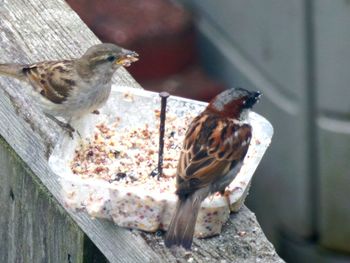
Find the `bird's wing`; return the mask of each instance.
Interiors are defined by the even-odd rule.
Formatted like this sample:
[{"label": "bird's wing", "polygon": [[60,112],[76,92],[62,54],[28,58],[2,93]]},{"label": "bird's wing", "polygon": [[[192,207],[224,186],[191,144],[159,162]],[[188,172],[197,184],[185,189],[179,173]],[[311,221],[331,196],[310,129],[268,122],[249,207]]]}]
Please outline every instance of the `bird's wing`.
[{"label": "bird's wing", "polygon": [[73,88],[76,84],[73,78],[74,65],[74,61],[66,60],[64,61],[46,62],[42,62],[23,67],[23,72],[26,77],[33,87],[35,91],[53,103],[60,104],[66,100],[69,93]]},{"label": "bird's wing", "polygon": [[208,115],[202,115],[195,119],[187,132],[184,144],[184,148],[181,152],[178,167],[177,177],[178,193],[182,193],[191,192],[195,190],[206,186],[218,180],[227,174],[237,162],[243,159],[248,149],[251,137],[251,126],[247,124],[238,124],[226,119],[214,118]]}]

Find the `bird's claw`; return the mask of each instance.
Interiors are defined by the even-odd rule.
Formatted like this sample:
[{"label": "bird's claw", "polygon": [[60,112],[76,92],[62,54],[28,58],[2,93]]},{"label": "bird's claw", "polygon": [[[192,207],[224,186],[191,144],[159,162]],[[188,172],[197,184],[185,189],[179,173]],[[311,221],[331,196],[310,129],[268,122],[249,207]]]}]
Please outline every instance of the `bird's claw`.
[{"label": "bird's claw", "polygon": [[68,133],[67,134],[73,139],[74,138],[73,134],[75,131],[75,129],[68,123],[62,123],[63,125],[61,126],[64,131]]},{"label": "bird's claw", "polygon": [[63,122],[59,120],[55,117],[49,114],[45,113],[46,116],[53,121],[58,125],[66,132],[67,132],[69,136],[73,139],[74,138],[73,134],[75,131],[75,129],[68,123]]}]

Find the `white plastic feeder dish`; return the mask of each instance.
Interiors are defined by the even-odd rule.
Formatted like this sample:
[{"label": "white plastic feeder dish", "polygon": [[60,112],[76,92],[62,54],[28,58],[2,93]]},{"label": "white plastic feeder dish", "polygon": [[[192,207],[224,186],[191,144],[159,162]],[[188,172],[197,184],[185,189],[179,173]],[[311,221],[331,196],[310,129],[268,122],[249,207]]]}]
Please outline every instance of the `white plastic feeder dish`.
[{"label": "white plastic feeder dish", "polygon": [[[167,229],[174,211],[177,198],[175,194],[171,192],[146,191],[143,187],[131,185],[120,187],[101,179],[83,179],[73,173],[70,167],[72,161],[80,140],[80,136],[74,136],[73,140],[68,136],[64,136],[56,146],[49,160],[49,164],[53,171],[59,176],[62,189],[62,194],[66,201],[66,206],[72,209],[84,210],[93,217],[112,219],[118,226],[139,229],[152,232]],[[249,120],[253,128],[253,132],[250,146],[242,167],[239,173],[232,182],[227,189],[229,194],[225,196],[215,195],[204,200],[198,216],[195,231],[195,237],[206,237],[219,234],[223,225],[228,219],[230,212],[238,211],[242,205],[247,194],[252,177],[257,167],[270,143],[273,133],[273,127],[265,118],[252,111],[249,116]],[[94,130],[95,125],[103,120],[114,121],[117,116],[121,116],[121,123],[116,129],[147,123],[154,126],[157,121],[154,115],[154,109],[160,109],[160,97],[157,93],[126,87],[119,87],[113,86],[110,98],[105,106],[100,110],[100,114],[88,116],[73,125],[80,133],[83,138],[89,136]],[[168,100],[167,108],[169,112],[176,114],[178,118],[183,118],[187,113],[198,114],[203,111],[207,103],[171,96]],[[134,99],[127,99],[130,95]]]}]

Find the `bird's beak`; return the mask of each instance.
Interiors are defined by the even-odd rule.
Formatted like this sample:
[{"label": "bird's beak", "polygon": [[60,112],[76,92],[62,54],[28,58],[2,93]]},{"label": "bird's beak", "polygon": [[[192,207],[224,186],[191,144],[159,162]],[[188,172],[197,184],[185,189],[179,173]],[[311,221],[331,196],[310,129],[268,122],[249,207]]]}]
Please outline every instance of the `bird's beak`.
[{"label": "bird's beak", "polygon": [[139,56],[136,52],[123,49],[121,54],[117,60],[116,59],[116,64],[121,65],[127,67],[131,65],[131,63],[135,62],[139,60],[138,56]]},{"label": "bird's beak", "polygon": [[255,103],[259,102],[260,98],[262,95],[263,94],[259,91],[255,92],[252,94],[252,97],[255,102]]},{"label": "bird's beak", "polygon": [[258,92],[255,92],[254,97],[258,99],[262,96],[262,93],[260,91],[256,91]]}]

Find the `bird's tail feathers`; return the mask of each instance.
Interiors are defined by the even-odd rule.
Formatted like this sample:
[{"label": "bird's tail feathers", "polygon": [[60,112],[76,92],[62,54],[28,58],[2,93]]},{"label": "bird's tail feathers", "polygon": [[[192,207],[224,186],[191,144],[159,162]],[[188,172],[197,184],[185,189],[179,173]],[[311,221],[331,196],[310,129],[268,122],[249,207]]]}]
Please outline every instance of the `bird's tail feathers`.
[{"label": "bird's tail feathers", "polygon": [[0,75],[3,75],[13,77],[19,79],[19,80],[23,80],[25,76],[23,72],[23,65],[17,64],[0,64]]},{"label": "bird's tail feathers", "polygon": [[184,247],[186,249],[190,249],[192,244],[195,227],[196,222],[198,214],[203,199],[207,196],[207,192],[206,194],[199,190],[193,194],[185,198],[181,198],[178,200],[174,214],[165,237],[165,244],[167,247],[171,247],[175,245]]}]

